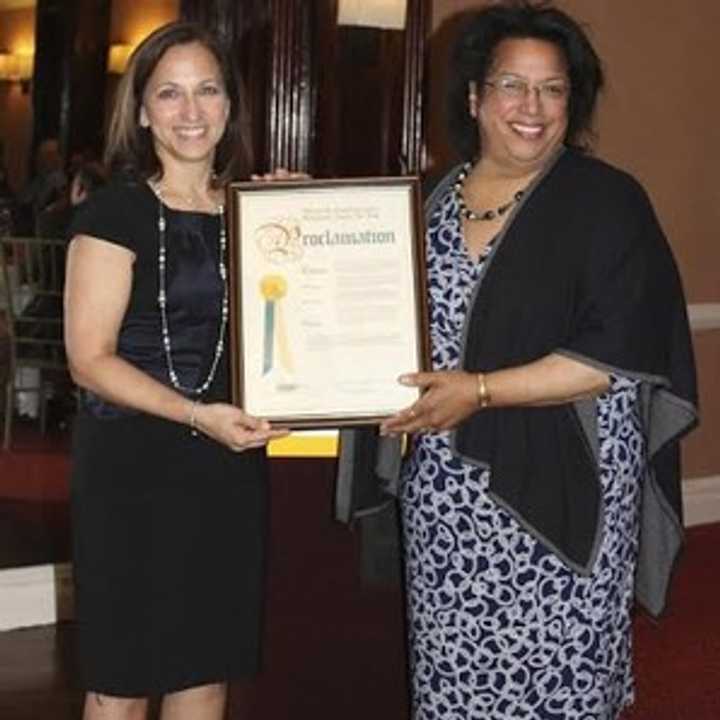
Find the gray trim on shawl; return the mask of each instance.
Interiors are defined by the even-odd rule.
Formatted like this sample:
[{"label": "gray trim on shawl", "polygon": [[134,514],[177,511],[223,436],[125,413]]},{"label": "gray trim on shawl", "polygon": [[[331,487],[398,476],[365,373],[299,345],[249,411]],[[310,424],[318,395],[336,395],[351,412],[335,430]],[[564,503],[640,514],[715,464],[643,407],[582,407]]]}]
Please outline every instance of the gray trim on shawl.
[{"label": "gray trim on shawl", "polygon": [[[664,609],[675,560],[683,543],[684,529],[678,517],[658,486],[652,462],[659,450],[694,426],[698,419],[697,409],[690,403],[674,395],[667,389],[670,383],[666,378],[615,368],[570,351],[558,349],[556,353],[579,361],[604,371],[640,381],[640,415],[645,436],[647,461],[641,491],[640,542],[635,581],[635,593],[639,602],[654,616],[660,615]],[[574,407],[595,460],[599,464],[599,450],[597,440],[597,424],[594,398],[574,402]]]},{"label": "gray trim on shawl", "polygon": [[345,523],[350,523],[355,519],[380,511],[395,497],[399,495],[400,472],[402,459],[401,439],[386,437],[373,437],[372,450],[373,456],[370,460],[370,467],[365,467],[371,472],[358,472],[358,465],[369,462],[366,456],[367,444],[363,442],[370,430],[354,428],[346,428],[339,431],[339,445],[335,497],[335,519]]}]

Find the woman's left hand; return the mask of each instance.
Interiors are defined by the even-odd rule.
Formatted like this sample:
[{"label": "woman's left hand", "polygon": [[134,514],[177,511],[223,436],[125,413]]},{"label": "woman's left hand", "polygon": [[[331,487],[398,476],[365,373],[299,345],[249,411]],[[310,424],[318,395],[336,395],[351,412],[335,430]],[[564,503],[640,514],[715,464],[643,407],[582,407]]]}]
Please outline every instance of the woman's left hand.
[{"label": "woman's left hand", "polygon": [[404,385],[422,388],[422,395],[414,404],[382,422],[380,426],[380,434],[385,435],[423,431],[442,431],[452,429],[478,409],[477,375],[462,371],[437,371],[439,372],[416,373],[400,376],[399,381]]}]

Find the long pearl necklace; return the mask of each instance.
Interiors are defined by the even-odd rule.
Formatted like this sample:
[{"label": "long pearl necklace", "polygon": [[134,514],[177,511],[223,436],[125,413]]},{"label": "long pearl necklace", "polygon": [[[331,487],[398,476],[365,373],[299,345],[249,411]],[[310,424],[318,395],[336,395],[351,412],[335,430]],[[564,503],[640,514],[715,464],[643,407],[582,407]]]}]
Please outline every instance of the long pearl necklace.
[{"label": "long pearl necklace", "polygon": [[477,212],[467,207],[463,193],[465,181],[472,167],[472,163],[466,162],[463,166],[457,177],[454,185],[460,214],[464,218],[471,221],[490,221],[502,216],[523,197],[525,190],[520,190],[516,192],[511,200],[495,209],[492,209],[481,212]]},{"label": "long pearl necklace", "polygon": [[224,347],[224,338],[229,312],[229,295],[225,257],[227,241],[223,204],[217,206],[217,212],[220,222],[220,226],[218,243],[219,249],[218,271],[223,283],[223,294],[220,323],[213,361],[210,368],[206,380],[200,385],[193,388],[182,385],[176,372],[172,358],[172,349],[167,312],[166,275],[166,223],[162,193],[159,185],[155,184],[151,186],[158,200],[159,205],[158,226],[159,243],[158,258],[159,280],[158,304],[160,309],[162,337],[168,372],[173,387],[182,392],[197,396],[201,395],[208,390],[215,376]]}]

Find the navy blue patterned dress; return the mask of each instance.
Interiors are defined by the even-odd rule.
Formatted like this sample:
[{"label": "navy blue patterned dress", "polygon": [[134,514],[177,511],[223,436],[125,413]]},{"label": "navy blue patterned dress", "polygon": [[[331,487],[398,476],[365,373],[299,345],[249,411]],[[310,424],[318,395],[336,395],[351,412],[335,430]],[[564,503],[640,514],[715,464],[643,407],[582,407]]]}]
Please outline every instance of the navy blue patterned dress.
[{"label": "navy blue patterned dress", "polygon": [[[630,614],[638,533],[639,486],[645,449],[637,408],[638,382],[612,375],[610,391],[598,399],[597,406],[604,521],[602,545],[591,575],[584,578],[569,568],[487,495],[490,472],[463,462],[451,451],[448,432],[418,435],[404,470],[402,504],[406,561],[414,720],[612,720],[632,699]],[[486,258],[474,262],[464,247],[455,192],[450,190],[430,220],[427,234],[433,364],[436,370],[457,368],[468,301]]]}]

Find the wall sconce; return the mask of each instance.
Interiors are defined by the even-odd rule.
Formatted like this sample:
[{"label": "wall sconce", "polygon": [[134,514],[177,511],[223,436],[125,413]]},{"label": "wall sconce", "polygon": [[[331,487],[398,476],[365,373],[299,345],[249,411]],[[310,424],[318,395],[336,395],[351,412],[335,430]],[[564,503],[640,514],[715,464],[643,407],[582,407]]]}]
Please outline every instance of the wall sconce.
[{"label": "wall sconce", "polygon": [[2,52],[0,55],[0,81],[19,82],[21,85],[23,93],[28,92],[33,73],[34,55],[31,53],[16,53]]},{"label": "wall sconce", "polygon": [[125,71],[130,56],[136,47],[130,44],[119,44],[113,44],[109,47],[107,63],[107,73],[121,76]]},{"label": "wall sconce", "polygon": [[338,24],[400,30],[405,28],[407,8],[407,0],[338,0]]}]

